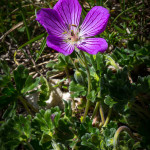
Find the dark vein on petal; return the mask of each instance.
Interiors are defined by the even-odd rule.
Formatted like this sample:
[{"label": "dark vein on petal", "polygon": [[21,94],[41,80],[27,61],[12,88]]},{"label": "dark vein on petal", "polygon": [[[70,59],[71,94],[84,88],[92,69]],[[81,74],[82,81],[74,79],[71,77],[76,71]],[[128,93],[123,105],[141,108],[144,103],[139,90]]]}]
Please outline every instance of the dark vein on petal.
[{"label": "dark vein on petal", "polygon": [[[82,28],[82,34],[83,32],[83,31],[87,30],[89,26],[93,23],[93,20],[95,20],[101,13],[101,12],[97,14],[97,16],[90,22],[89,23],[86,27],[85,26],[83,30]],[[100,19],[101,20],[100,18],[98,21],[98,23]],[[93,24],[93,26],[94,26],[94,25]]]},{"label": "dark vein on petal", "polygon": [[[57,21],[58,22],[60,23],[60,20],[57,20],[59,19],[55,17],[56,16],[52,14],[54,17]],[[63,29],[60,27],[61,30],[65,30]],[[61,24],[63,26],[64,26],[62,22]]]},{"label": "dark vein on petal", "polygon": [[[98,24],[99,20],[94,26],[93,24],[93,28],[92,26],[88,31],[87,33],[86,31],[86,34],[90,34],[96,29],[103,24],[107,23],[106,22],[106,21],[101,22],[101,24],[100,24],[96,27],[94,27]],[[101,26],[103,27],[98,30],[96,31],[100,32],[101,29],[103,29],[104,26]],[[91,30],[92,29],[94,30]],[[83,31],[83,33],[84,33],[84,32]]]},{"label": "dark vein on petal", "polygon": [[65,16],[66,20],[69,26],[69,23],[64,10],[62,4],[61,2],[61,4],[62,10]]},{"label": "dark vein on petal", "polygon": [[88,48],[90,52],[91,51],[93,51],[91,50],[95,51],[94,48],[89,48],[90,47],[83,45],[85,46],[80,48],[84,48],[85,47],[86,48],[85,51],[88,51]]},{"label": "dark vein on petal", "polygon": [[69,10],[71,22],[72,25],[71,13],[70,9],[69,4],[67,5]]},{"label": "dark vein on petal", "polygon": [[[104,11],[103,14],[102,14],[100,19],[93,25],[91,26],[93,26],[92,29],[96,24],[101,23],[102,24],[104,22],[103,19],[104,21],[106,17],[105,16],[102,20],[102,16],[104,15]],[[97,18],[100,13],[99,13],[95,19],[94,20]],[[88,28],[90,24],[89,24],[87,28],[86,26],[86,30]]]},{"label": "dark vein on petal", "polygon": [[89,19],[83,24],[83,28],[82,28],[83,30],[89,21],[91,17],[95,12],[96,11],[97,11],[98,7],[95,11],[91,12],[93,13],[89,15]]},{"label": "dark vein on petal", "polygon": [[73,13],[74,17],[74,25],[76,23],[75,20],[75,4],[73,0],[74,10],[74,15]]},{"label": "dark vein on petal", "polygon": [[[47,18],[53,22],[62,32],[64,30],[54,21],[50,18],[45,16],[45,18]],[[53,28],[54,28],[54,27],[53,26]]]}]

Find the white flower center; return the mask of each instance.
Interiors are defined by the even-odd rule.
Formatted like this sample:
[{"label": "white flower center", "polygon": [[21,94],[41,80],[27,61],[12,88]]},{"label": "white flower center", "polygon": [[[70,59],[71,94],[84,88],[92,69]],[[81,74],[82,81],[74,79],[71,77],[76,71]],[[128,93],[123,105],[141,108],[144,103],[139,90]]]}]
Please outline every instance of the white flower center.
[{"label": "white flower center", "polygon": [[80,39],[79,34],[79,30],[77,26],[73,24],[71,25],[69,25],[68,30],[69,28],[68,33],[66,30],[63,34],[67,35],[65,37],[65,42],[67,42],[68,44],[68,42],[72,44],[73,45],[77,43]]}]

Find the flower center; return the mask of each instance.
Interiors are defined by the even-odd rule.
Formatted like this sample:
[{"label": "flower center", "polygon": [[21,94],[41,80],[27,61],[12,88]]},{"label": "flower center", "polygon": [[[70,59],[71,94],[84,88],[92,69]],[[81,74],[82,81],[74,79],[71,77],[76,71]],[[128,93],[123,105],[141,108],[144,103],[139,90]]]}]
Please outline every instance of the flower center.
[{"label": "flower center", "polygon": [[62,34],[65,34],[66,35],[65,40],[67,42],[68,44],[68,42],[72,44],[76,44],[80,39],[78,35],[79,32],[77,26],[73,24],[71,25],[69,25],[68,30],[69,28],[68,32],[66,31]]}]

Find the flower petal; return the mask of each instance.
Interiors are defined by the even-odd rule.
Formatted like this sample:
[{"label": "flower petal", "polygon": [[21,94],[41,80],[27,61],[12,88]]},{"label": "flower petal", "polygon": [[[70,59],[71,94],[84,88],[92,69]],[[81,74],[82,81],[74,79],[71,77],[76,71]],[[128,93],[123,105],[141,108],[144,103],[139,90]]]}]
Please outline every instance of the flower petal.
[{"label": "flower petal", "polygon": [[108,10],[105,8],[100,6],[96,6],[92,8],[89,12],[85,18],[85,19],[82,24],[80,28],[80,36],[89,37],[94,36],[103,32],[105,29],[110,15]]},{"label": "flower petal", "polygon": [[69,55],[73,52],[74,48],[74,45],[69,44],[71,43],[66,43],[63,38],[54,36],[55,35],[49,35],[47,38],[47,43],[48,47],[49,47],[67,56],[68,55]]},{"label": "flower petal", "polygon": [[86,52],[90,54],[93,54],[94,55],[98,53],[99,52],[103,52],[107,50],[108,46],[108,44],[105,39],[101,38],[89,38],[82,40],[82,41],[81,43],[77,45],[77,48]]},{"label": "flower petal", "polygon": [[78,26],[80,21],[80,17],[82,9],[82,8],[79,3],[78,0],[59,0],[54,7],[54,8],[59,14],[66,25],[70,25],[68,24],[73,25],[71,24]]},{"label": "flower petal", "polygon": [[49,34],[51,34],[61,37],[59,36],[63,36],[65,35],[61,34],[67,30],[67,27],[63,22],[61,18],[57,12],[58,11],[48,8],[43,8],[37,12],[37,16],[36,20],[39,21],[40,24],[46,29]]}]

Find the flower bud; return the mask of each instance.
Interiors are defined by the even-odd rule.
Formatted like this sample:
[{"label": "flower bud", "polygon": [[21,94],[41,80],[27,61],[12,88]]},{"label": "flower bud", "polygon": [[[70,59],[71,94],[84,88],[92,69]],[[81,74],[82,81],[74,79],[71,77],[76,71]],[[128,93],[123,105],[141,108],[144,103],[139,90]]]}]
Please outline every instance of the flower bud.
[{"label": "flower bud", "polygon": [[82,72],[77,70],[76,70],[74,74],[74,79],[75,77],[76,82],[83,85],[85,82],[84,83],[84,78]]}]

